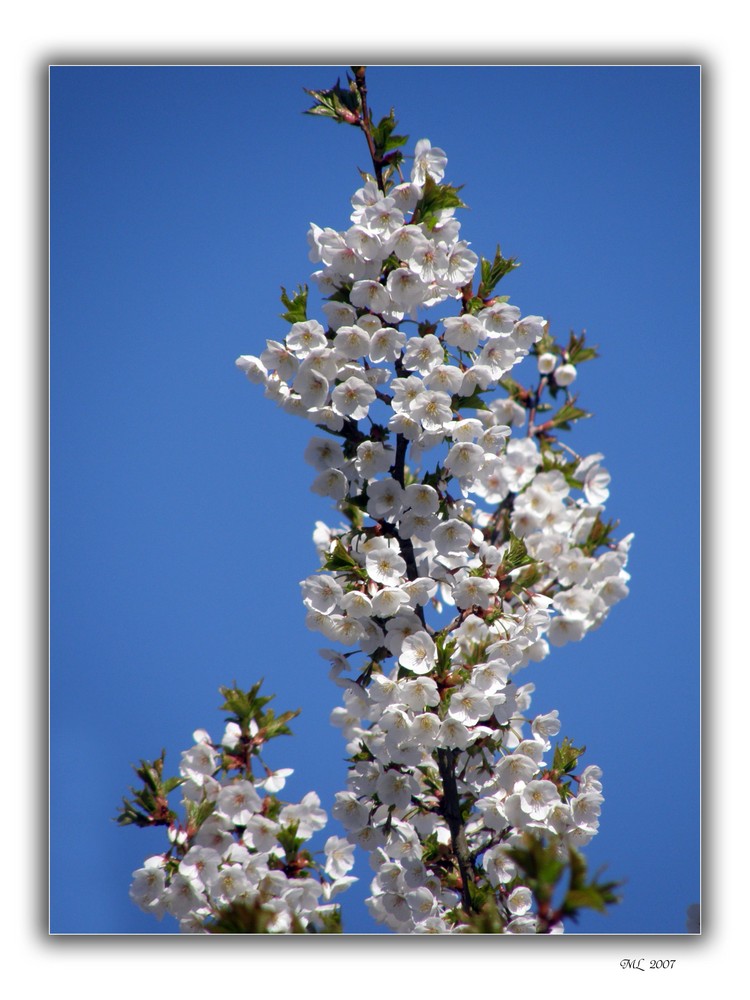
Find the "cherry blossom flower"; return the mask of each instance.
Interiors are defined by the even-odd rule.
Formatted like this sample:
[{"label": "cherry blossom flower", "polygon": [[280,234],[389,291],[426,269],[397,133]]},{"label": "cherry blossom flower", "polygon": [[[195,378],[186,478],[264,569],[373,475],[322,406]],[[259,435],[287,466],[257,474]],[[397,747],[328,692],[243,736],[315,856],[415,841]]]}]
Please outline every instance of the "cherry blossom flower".
[{"label": "cherry blossom flower", "polygon": [[436,660],[436,648],[434,642],[426,632],[420,630],[404,639],[399,662],[405,668],[416,674],[424,674],[430,671]]},{"label": "cherry blossom flower", "polygon": [[420,186],[424,185],[427,176],[438,182],[442,180],[447,162],[447,158],[443,150],[437,147],[433,147],[428,139],[420,139],[415,146],[414,161],[411,173],[411,181]]}]

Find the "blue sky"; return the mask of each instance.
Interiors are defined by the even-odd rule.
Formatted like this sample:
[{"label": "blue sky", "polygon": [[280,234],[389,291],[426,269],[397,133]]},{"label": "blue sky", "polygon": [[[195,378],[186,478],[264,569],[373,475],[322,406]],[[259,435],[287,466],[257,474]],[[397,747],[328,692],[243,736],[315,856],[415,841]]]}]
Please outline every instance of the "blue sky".
[{"label": "blue sky", "polygon": [[[315,788],[327,807],[345,782],[344,743],[326,720],[338,697],[316,652],[321,638],[306,631],[297,582],[317,567],[310,534],[316,519],[335,521],[327,502],[309,492],[312,471],[301,458],[312,428],[281,412],[235,370],[234,359],[285,333],[277,294],[309,277],[306,232],[310,222],[343,229],[367,154],[361,134],[299,113],[309,104],[302,87],[328,87],[344,67],[54,67],[51,75],[51,930],[70,933],[156,933],[175,930],[140,913],[126,896],[131,872],[162,845],[161,834],[120,828],[111,820],[131,779],[130,764],[166,749],[174,767],[198,726],[220,736],[219,685],[265,679],[279,709],[302,707],[293,738],[275,744],[277,765],[295,767],[289,798]],[[596,414],[570,440],[579,452],[602,451],[613,478],[608,512],[636,535],[631,557],[631,595],[585,643],[557,651],[523,676],[536,684],[535,711],[559,709],[564,728],[604,770],[603,825],[587,852],[590,864],[626,881],[623,903],[606,917],[586,916],[577,929],[589,933],[682,933],[687,905],[699,898],[699,429],[699,72],[698,67],[371,67],[367,77],[376,116],[394,106],[401,131],[446,149],[450,182],[463,185],[462,235],[489,257],[497,244],[523,262],[501,289],[525,312],[547,315],[557,334],[584,329],[603,355],[579,377],[582,404]],[[365,864],[345,906],[345,928],[356,933],[374,929],[362,906],[370,874]]]}]

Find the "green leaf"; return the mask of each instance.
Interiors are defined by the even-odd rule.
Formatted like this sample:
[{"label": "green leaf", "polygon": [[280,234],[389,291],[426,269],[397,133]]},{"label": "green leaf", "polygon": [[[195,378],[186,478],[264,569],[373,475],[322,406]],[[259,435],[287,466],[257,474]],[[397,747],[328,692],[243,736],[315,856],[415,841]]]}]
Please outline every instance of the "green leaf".
[{"label": "green leaf", "polygon": [[185,804],[189,830],[197,831],[214,811],[215,802],[207,801],[196,803],[187,800]]},{"label": "green leaf", "polygon": [[568,345],[566,351],[567,361],[574,365],[578,365],[586,361],[599,357],[596,347],[585,347],[585,332],[578,337],[571,331]]},{"label": "green leaf", "polygon": [[392,108],[389,115],[381,119],[379,123],[372,127],[372,136],[377,156],[382,157],[387,153],[397,149],[408,141],[408,136],[404,135],[397,135],[393,134],[397,122],[394,116],[394,111]]},{"label": "green leaf", "polygon": [[304,842],[304,838],[297,837],[297,831],[299,826],[299,822],[295,820],[286,826],[281,828],[277,834],[277,840],[285,852],[287,863],[294,859]]},{"label": "green leaf", "polygon": [[576,406],[577,396],[572,399],[567,400],[557,412],[550,419],[549,424],[560,430],[571,430],[571,422],[591,417],[590,413]]},{"label": "green leaf", "polygon": [[291,324],[307,320],[307,307],[308,285],[299,285],[294,294],[290,297],[287,293],[286,289],[282,286],[281,291],[281,300],[283,305],[287,307],[287,311],[280,316]]},{"label": "green leaf", "polygon": [[438,221],[438,213],[444,209],[466,207],[457,195],[461,187],[439,184],[428,175],[425,182],[422,195],[415,209],[412,221],[415,223],[422,222],[431,230]]},{"label": "green leaf", "polygon": [[409,137],[408,135],[391,135],[387,140],[385,146],[385,152],[388,152],[397,148],[403,145],[408,141]]},{"label": "green leaf", "polygon": [[119,825],[134,825],[141,827],[168,825],[176,818],[176,814],[168,807],[168,793],[183,783],[185,779],[179,778],[163,779],[163,771],[166,751],[162,750],[160,757],[153,761],[140,760],[141,767],[132,766],[136,774],[143,783],[143,787],[139,789],[131,787],[132,799],[123,796],[123,806],[115,819]]},{"label": "green leaf", "polygon": [[608,547],[613,543],[613,533],[619,525],[619,521],[613,520],[607,522],[601,521],[601,516],[598,512],[596,518],[586,541],[581,547],[582,551],[589,556],[593,556],[599,548]]},{"label": "green leaf", "polygon": [[508,394],[513,401],[525,407],[531,406],[531,393],[519,383],[511,377],[505,377],[498,383]]},{"label": "green leaf", "polygon": [[430,473],[424,473],[421,479],[417,479],[413,475],[409,474],[405,476],[405,485],[410,485],[415,482],[420,482],[424,485],[428,485],[433,487],[439,491],[441,483],[446,479],[447,473],[445,469],[440,464],[436,464],[435,471]]},{"label": "green leaf", "polygon": [[337,290],[327,297],[327,301],[342,302],[349,302],[350,294],[352,289],[353,283],[352,281],[343,281],[343,282],[337,289]]},{"label": "green leaf", "polygon": [[584,858],[578,851],[571,847],[569,853],[570,881],[560,909],[562,916],[577,920],[579,910],[587,908],[600,912],[605,912],[607,906],[619,903],[622,899],[615,891],[621,887],[622,882],[610,881],[599,881],[599,872],[591,881],[587,881],[587,866]]},{"label": "green leaf", "polygon": [[263,815],[273,821],[277,821],[280,813],[284,807],[284,803],[274,795],[270,794],[266,794],[263,799]]},{"label": "green leaf", "polygon": [[337,540],[332,551],[327,557],[322,569],[332,572],[347,571],[351,571],[355,570],[359,574],[361,570],[360,566],[347,550],[339,539]]},{"label": "green leaf", "polygon": [[528,833],[523,835],[522,844],[507,848],[508,855],[521,871],[521,884],[526,884],[531,890],[538,905],[547,905],[552,899],[555,889],[563,874],[567,863],[559,857],[556,843],[546,843],[542,836],[536,836]]},{"label": "green leaf", "polygon": [[451,405],[454,410],[466,409],[487,410],[488,408],[482,397],[487,391],[476,387],[470,396],[465,397],[458,395],[453,395]]},{"label": "green leaf", "polygon": [[481,282],[477,294],[479,298],[483,300],[489,297],[495,287],[504,276],[520,265],[516,258],[504,258],[498,245],[492,262],[484,258],[481,259]]},{"label": "green leaf", "polygon": [[511,589],[516,594],[531,588],[542,579],[543,573],[538,563],[527,567],[517,576],[513,582]]},{"label": "green leaf", "polygon": [[325,90],[312,90],[305,88],[305,93],[312,97],[315,102],[311,108],[306,109],[304,113],[329,117],[338,123],[344,123],[354,125],[359,125],[361,120],[361,100],[355,84],[347,74],[348,88],[341,87],[340,77],[332,88]]},{"label": "green leaf", "polygon": [[444,635],[436,634],[435,641],[437,656],[436,670],[441,675],[449,672],[451,667],[451,658],[456,648],[457,642],[453,639],[447,639]]},{"label": "green leaf", "polygon": [[604,886],[590,885],[578,890],[571,890],[566,894],[563,906],[566,913],[575,919],[574,911],[584,908],[589,908],[601,912],[605,912],[606,906],[620,902],[620,898],[611,890],[617,887],[617,883],[612,882]]},{"label": "green leaf", "polygon": [[274,711],[270,709],[255,719],[259,727],[263,733],[266,741],[281,735],[292,735],[292,730],[285,724],[299,715],[301,711],[300,709],[285,712],[276,718]]},{"label": "green leaf", "polygon": [[232,687],[221,687],[219,690],[225,700],[219,709],[231,713],[239,723],[243,727],[272,700],[274,696],[260,697],[258,693],[263,682],[261,679],[247,692],[240,689],[236,684]]},{"label": "green leaf", "polygon": [[465,311],[472,315],[475,315],[485,308],[485,302],[480,296],[473,296],[465,305]]},{"label": "green leaf", "polygon": [[178,787],[184,784],[185,779],[181,777],[174,777],[164,782],[163,787],[163,793],[167,795]]},{"label": "green leaf", "polygon": [[533,563],[534,561],[528,553],[523,539],[516,536],[511,531],[508,545],[508,549],[504,555],[501,567],[502,571],[506,573],[510,571]]},{"label": "green leaf", "polygon": [[552,769],[562,774],[570,774],[575,770],[578,760],[586,750],[585,745],[577,749],[569,738],[565,737],[562,742],[556,745],[553,758]]},{"label": "green leaf", "polygon": [[250,723],[254,722],[258,728],[258,734],[250,749],[253,754],[258,755],[262,743],[281,735],[290,735],[291,731],[287,725],[290,720],[300,714],[300,710],[288,711],[276,716],[274,710],[265,708],[273,700],[273,696],[259,696],[259,690],[264,681],[260,680],[247,693],[236,686],[219,688],[225,700],[220,709],[232,713],[228,721],[237,721],[244,737],[248,737],[250,733]]}]

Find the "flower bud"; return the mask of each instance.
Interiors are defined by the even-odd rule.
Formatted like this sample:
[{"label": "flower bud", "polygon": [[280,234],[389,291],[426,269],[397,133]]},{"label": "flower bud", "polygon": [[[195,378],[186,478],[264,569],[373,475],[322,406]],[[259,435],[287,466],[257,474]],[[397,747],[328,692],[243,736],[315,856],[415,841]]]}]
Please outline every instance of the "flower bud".
[{"label": "flower bud", "polygon": [[575,380],[577,373],[575,366],[571,364],[566,364],[561,366],[554,372],[554,376],[556,383],[560,386],[565,387],[569,385]]},{"label": "flower bud", "polygon": [[537,364],[540,374],[547,375],[551,373],[554,369],[557,359],[555,355],[550,353],[544,353],[538,356]]}]

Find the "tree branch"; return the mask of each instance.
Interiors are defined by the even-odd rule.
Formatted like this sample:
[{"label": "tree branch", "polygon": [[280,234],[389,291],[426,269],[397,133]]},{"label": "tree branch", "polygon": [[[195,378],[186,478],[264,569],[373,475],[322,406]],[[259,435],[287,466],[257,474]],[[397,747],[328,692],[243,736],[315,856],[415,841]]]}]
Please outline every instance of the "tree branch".
[{"label": "tree branch", "polygon": [[354,78],[361,101],[362,113],[359,123],[366,137],[378,187],[385,195],[385,187],[383,177],[383,162],[377,153],[372,133],[372,121],[367,102],[366,67],[362,66],[352,67],[354,74]]},{"label": "tree branch", "polygon": [[461,811],[454,767],[455,751],[447,749],[439,749],[437,753],[439,770],[443,786],[443,797],[441,805],[441,811],[449,826],[453,851],[457,861],[462,883],[461,892],[463,906],[468,915],[473,910],[469,886],[473,881],[472,868]]}]

